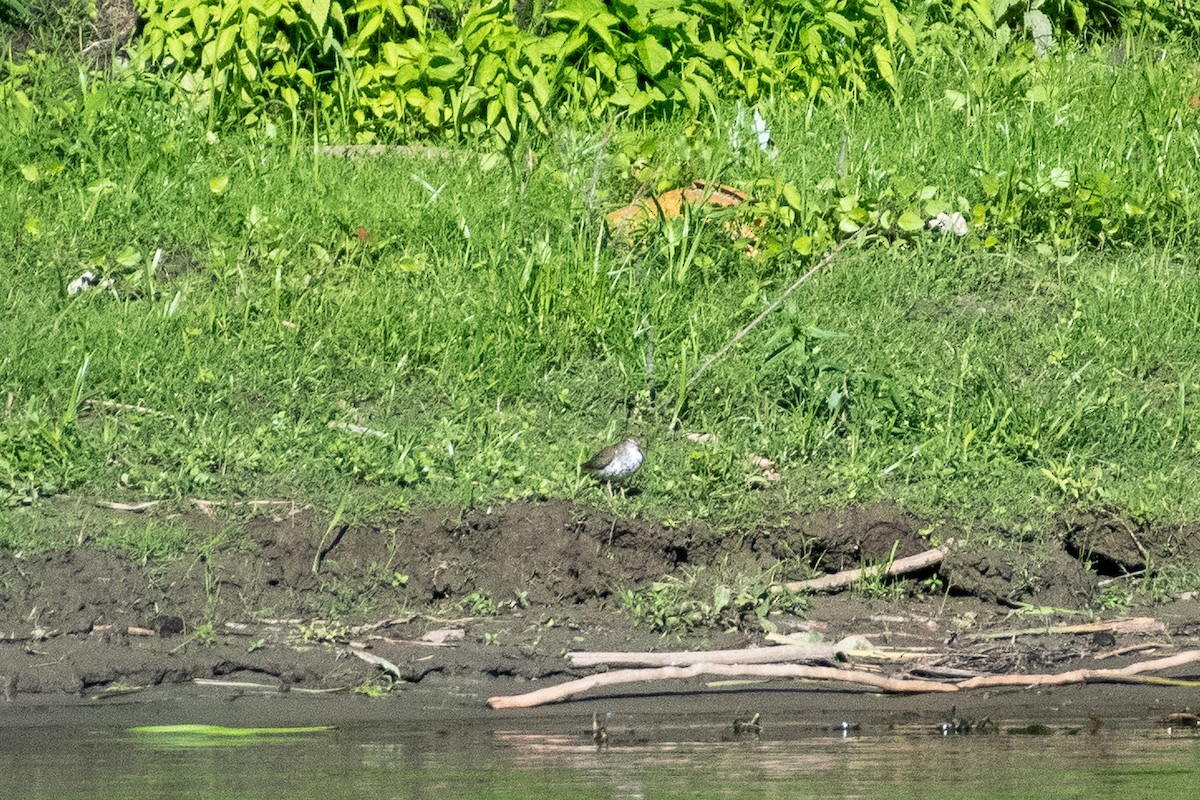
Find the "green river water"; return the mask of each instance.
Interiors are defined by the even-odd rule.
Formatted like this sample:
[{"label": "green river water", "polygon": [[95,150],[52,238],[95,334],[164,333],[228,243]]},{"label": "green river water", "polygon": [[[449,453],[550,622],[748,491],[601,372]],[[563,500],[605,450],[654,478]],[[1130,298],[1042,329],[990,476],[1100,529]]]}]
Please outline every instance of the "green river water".
[{"label": "green river water", "polygon": [[1200,740],[1193,731],[1172,730],[1147,722],[1039,729],[1036,736],[1010,722],[993,734],[942,735],[929,723],[842,731],[835,728],[767,725],[761,740],[727,741],[731,733],[716,721],[662,726],[643,732],[612,719],[608,747],[598,749],[585,725],[549,724],[556,732],[538,732],[536,724],[518,727],[453,724],[445,727],[345,722],[327,730],[235,736],[211,735],[204,731],[137,731],[127,727],[6,725],[0,732],[0,797],[4,800],[140,800],[144,798],[220,800],[361,800],[368,798],[566,798],[988,798],[1093,798],[1200,798]]}]

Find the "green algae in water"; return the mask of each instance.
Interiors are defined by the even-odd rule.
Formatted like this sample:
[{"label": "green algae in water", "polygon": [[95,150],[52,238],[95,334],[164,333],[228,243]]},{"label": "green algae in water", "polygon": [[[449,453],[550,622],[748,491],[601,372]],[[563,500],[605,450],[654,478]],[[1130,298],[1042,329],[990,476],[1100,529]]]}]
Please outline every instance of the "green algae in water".
[{"label": "green algae in water", "polygon": [[308,735],[333,730],[333,726],[289,727],[253,727],[239,728],[216,725],[192,724],[145,726],[130,728],[128,732],[135,735],[143,743],[161,747],[179,748],[243,746],[255,744],[288,742],[297,740]]}]

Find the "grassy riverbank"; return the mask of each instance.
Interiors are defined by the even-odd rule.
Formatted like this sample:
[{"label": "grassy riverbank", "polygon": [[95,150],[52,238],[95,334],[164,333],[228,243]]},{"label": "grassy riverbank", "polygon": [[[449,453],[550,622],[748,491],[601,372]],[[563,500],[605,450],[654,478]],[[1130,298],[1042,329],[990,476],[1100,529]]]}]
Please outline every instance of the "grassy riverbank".
[{"label": "grassy riverbank", "polygon": [[[852,109],[764,106],[779,156],[729,145],[735,109],[687,126],[564,129],[509,161],[462,149],[347,159],[313,153],[312,131],[214,129],[170,102],[149,76],[128,73],[108,83],[50,59],[33,58],[18,82],[36,110],[0,128],[0,233],[7,244],[0,286],[0,496],[10,507],[61,492],[125,502],[154,498],[287,496],[365,516],[385,507],[474,506],[502,498],[564,496],[670,519],[701,517],[717,521],[888,498],[925,514],[1020,531],[1078,505],[1170,521],[1200,519],[1199,440],[1200,118],[1195,53],[1174,49],[1115,59],[1109,50],[1063,51],[1012,80],[947,63],[935,74],[908,74],[904,101],[867,100]],[[603,215],[639,194],[684,185],[695,177],[738,186],[764,202],[746,218],[764,221],[755,258],[699,213],[657,228],[631,248],[602,241]],[[683,393],[689,375],[816,261],[805,237],[864,224],[866,234]],[[577,471],[592,449],[632,432],[649,450],[635,496],[611,501]],[[896,222],[906,210],[925,219],[935,207],[963,211],[971,229],[961,240]],[[116,282],[69,297],[67,285],[86,270]],[[783,480],[763,483],[747,452],[774,460]],[[714,441],[693,443],[682,432],[712,433]]]}]

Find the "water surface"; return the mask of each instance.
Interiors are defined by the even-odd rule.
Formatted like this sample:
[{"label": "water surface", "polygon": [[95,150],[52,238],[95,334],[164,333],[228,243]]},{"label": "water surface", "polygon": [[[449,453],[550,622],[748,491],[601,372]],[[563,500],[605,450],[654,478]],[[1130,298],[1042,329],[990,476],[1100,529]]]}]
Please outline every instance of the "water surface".
[{"label": "water surface", "polygon": [[613,718],[607,747],[597,748],[584,722],[564,733],[562,721],[547,723],[557,732],[540,732],[533,727],[348,723],[327,731],[220,740],[139,735],[124,727],[78,725],[1,729],[0,767],[6,798],[36,800],[141,800],[145,798],[209,798],[213,800],[362,800],[366,798],[590,798],[988,798],[1194,798],[1200,790],[1200,739],[1190,733],[1150,724],[1059,726],[1032,736],[1014,722],[991,734],[939,735],[934,725],[882,726],[851,730],[767,724],[762,739],[733,740],[731,731],[717,721],[638,729],[636,721]]}]

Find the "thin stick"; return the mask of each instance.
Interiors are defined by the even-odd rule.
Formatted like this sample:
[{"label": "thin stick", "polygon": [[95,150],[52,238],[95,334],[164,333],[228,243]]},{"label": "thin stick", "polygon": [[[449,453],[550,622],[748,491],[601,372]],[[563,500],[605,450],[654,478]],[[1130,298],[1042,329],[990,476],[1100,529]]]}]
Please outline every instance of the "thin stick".
[{"label": "thin stick", "polygon": [[863,685],[891,693],[955,692],[958,688],[951,684],[929,681],[887,678],[871,673],[827,667],[775,664],[752,665],[699,663],[686,667],[671,667],[618,670],[586,677],[521,695],[492,697],[487,700],[489,706],[496,709],[511,708],[527,708],[560,701],[594,688],[629,683],[685,679],[707,674],[743,677],[796,678],[816,680],[831,680]]},{"label": "thin stick", "polygon": [[1128,634],[1141,634],[1162,633],[1166,630],[1164,624],[1151,617],[1137,617],[1133,618],[1123,618],[1076,625],[1063,625],[996,631],[977,634],[973,638],[990,640],[997,639],[1006,639],[1025,635],[1080,634],[1084,635],[1103,631]]},{"label": "thin stick", "polygon": [[400,679],[404,677],[399,668],[393,663],[381,657],[363,651],[358,649],[352,648],[350,653],[369,663],[377,666],[388,674]]},{"label": "thin stick", "polygon": [[134,504],[128,504],[109,501],[99,500],[94,503],[98,507],[107,508],[113,510],[140,513],[145,511],[159,504],[160,501],[150,501]]},{"label": "thin stick", "polygon": [[827,591],[840,588],[857,582],[865,576],[874,576],[883,574],[898,575],[918,570],[942,562],[954,540],[949,538],[944,544],[937,548],[904,558],[895,560],[889,564],[849,570],[808,580],[770,586],[770,592]]},{"label": "thin stick", "polygon": [[685,389],[689,389],[711,365],[726,353],[784,301],[792,292],[833,261],[836,256],[849,244],[860,236],[865,227],[840,243],[828,253],[811,269],[797,280],[774,301],[757,317],[740,331],[723,347],[715,354],[707,359],[686,383]]},{"label": "thin stick", "polygon": [[1134,644],[1095,654],[1093,660],[1102,660],[1116,656],[1137,652],[1152,650],[1171,649],[1172,644],[1164,642],[1145,642],[1147,643]]}]

